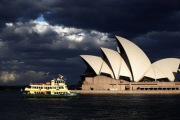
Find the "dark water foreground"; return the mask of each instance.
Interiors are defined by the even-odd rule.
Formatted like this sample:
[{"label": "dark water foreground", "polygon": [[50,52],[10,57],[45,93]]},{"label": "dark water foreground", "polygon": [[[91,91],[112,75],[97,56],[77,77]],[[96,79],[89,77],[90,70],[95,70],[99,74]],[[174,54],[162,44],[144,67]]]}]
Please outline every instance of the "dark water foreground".
[{"label": "dark water foreground", "polygon": [[118,94],[108,95],[105,94],[101,95],[92,95],[94,94],[87,95],[82,95],[77,99],[25,99],[21,97],[21,92],[9,91],[0,91],[0,120],[167,120],[180,120],[180,95],[116,95]]}]

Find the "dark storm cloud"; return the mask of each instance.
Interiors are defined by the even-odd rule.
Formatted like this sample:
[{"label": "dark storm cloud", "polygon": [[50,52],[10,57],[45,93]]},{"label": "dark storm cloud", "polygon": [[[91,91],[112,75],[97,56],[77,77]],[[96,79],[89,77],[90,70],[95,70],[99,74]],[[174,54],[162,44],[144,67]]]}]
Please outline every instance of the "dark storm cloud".
[{"label": "dark storm cloud", "polygon": [[25,20],[33,19],[37,18],[40,14],[42,12],[47,9],[43,6],[42,2],[44,1],[42,0],[29,0],[23,1],[25,0],[1,0],[0,5],[0,10],[1,20],[7,22],[16,22],[14,21],[18,22],[16,21],[21,20],[27,21]]},{"label": "dark storm cloud", "polygon": [[[76,75],[77,74],[69,75],[73,72],[81,71],[81,73],[83,72],[81,68],[82,62],[79,56],[81,54],[86,54],[90,53],[92,54],[96,51],[98,51],[100,46],[98,44],[104,45],[107,42],[103,42],[105,36],[108,36],[96,31],[90,31],[88,32],[82,29],[70,28],[59,26],[52,26],[45,22],[32,21],[23,23],[19,22],[13,23],[7,23],[5,28],[3,28],[0,37],[0,46],[1,56],[0,70],[1,75],[0,79],[3,79],[3,82],[11,81],[11,84],[16,83],[18,79],[20,84],[26,83],[23,80],[26,75],[28,79],[33,78],[31,77],[29,78],[28,74],[34,74],[31,76],[39,78],[43,78],[43,73],[49,72],[51,73],[51,77],[56,75],[59,73],[63,74],[72,78],[76,77],[77,79],[69,83],[77,82],[80,75],[76,76]],[[103,46],[109,46],[108,44]]]},{"label": "dark storm cloud", "polygon": [[179,16],[180,12],[180,1],[178,0],[167,1],[161,0],[156,1],[148,0],[145,1],[141,0],[128,0],[130,1],[122,0],[97,0],[93,2],[88,0],[54,0],[50,1],[46,0],[25,0],[27,1],[19,0],[2,0],[0,3],[0,14],[2,23],[33,20],[42,14],[43,14],[45,18],[48,22],[52,24],[61,25],[80,28],[85,29],[92,29],[104,32],[115,34],[119,34],[126,37],[133,37],[140,34],[143,34],[149,31],[170,31],[179,30],[179,26],[180,20]]},{"label": "dark storm cloud", "polygon": [[178,15],[180,10],[180,1],[178,0],[167,1],[161,0],[156,1],[148,0],[144,1],[142,0],[138,1],[132,0],[128,1],[124,0],[99,0],[92,2],[88,0],[80,0],[76,1],[72,0],[65,0],[63,1],[57,1],[52,4],[49,13],[46,14],[45,17],[50,23],[57,24],[62,24],[66,26],[74,26],[86,29],[93,29],[105,32],[118,33],[124,36],[133,36],[144,33],[154,30],[156,31],[163,30],[173,31],[174,30],[179,30],[179,19]]}]

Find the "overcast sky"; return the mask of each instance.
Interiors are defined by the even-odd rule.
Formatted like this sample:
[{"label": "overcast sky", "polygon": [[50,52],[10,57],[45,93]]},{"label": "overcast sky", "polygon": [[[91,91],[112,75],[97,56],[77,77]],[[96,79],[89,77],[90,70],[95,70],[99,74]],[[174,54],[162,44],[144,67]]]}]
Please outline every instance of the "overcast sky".
[{"label": "overcast sky", "polygon": [[[86,70],[86,66],[79,55],[87,54],[88,55],[95,55],[102,56],[101,54],[100,47],[106,47],[116,50],[117,45],[115,39],[115,34],[130,40],[139,46],[148,56],[152,63],[160,59],[167,58],[180,58],[180,0],[93,0],[95,1],[89,0],[1,0],[0,3],[0,85],[27,85],[30,81],[37,82],[43,82],[57,76],[59,73],[66,77],[68,85],[77,84],[80,79],[80,75]],[[50,73],[47,75],[44,73]]]}]

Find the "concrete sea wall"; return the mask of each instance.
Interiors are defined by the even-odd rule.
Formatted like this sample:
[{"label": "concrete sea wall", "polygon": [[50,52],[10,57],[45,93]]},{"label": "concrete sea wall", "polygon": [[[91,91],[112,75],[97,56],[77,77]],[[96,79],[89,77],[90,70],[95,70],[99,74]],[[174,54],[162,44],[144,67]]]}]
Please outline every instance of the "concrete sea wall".
[{"label": "concrete sea wall", "polygon": [[76,92],[82,94],[180,94],[180,90],[146,90],[142,91],[140,90],[130,91],[132,90],[126,91],[109,91],[101,90],[103,91],[99,90],[71,90],[71,92]]}]

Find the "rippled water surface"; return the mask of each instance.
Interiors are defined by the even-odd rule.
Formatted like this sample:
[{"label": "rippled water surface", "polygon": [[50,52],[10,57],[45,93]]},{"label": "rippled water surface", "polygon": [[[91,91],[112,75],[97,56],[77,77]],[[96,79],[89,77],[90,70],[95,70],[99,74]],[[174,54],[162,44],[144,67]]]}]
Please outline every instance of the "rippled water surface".
[{"label": "rippled water surface", "polygon": [[22,92],[4,91],[0,91],[0,120],[161,120],[165,119],[172,120],[180,120],[180,95],[82,95],[77,99],[25,99],[21,97]]}]

